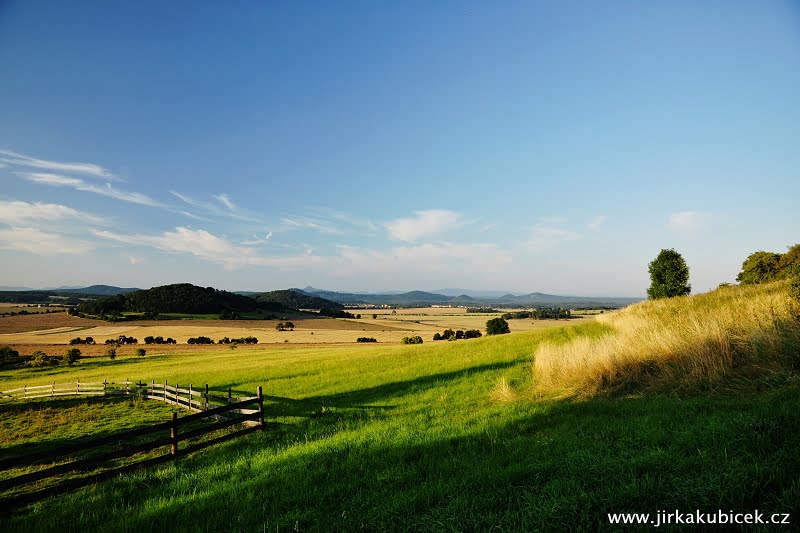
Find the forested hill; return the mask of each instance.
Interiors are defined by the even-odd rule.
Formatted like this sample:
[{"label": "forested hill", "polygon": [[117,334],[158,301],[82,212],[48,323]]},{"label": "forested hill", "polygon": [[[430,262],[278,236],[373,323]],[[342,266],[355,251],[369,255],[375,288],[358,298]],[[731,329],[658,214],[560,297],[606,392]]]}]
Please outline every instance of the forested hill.
[{"label": "forested hill", "polygon": [[115,312],[185,313],[200,314],[220,313],[224,311],[242,312],[253,311],[261,307],[255,299],[210,287],[205,288],[186,283],[163,286],[101,298],[85,302],[78,307],[78,311],[94,315],[109,314]]},{"label": "forested hill", "polygon": [[259,302],[266,302],[277,303],[287,308],[296,309],[313,309],[317,310],[326,309],[334,309],[338,310],[343,309],[343,305],[339,303],[323,298],[302,293],[292,289],[286,290],[278,290],[260,294],[255,298]]}]

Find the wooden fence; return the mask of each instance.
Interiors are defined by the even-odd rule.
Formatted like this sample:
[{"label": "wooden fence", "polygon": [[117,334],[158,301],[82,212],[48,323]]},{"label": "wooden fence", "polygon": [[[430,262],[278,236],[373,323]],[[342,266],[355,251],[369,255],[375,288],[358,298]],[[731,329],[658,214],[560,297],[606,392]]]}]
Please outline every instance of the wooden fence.
[{"label": "wooden fence", "polygon": [[[256,397],[232,398],[231,390],[225,396],[209,394],[207,385],[200,391],[162,384],[126,382],[76,383],[67,393],[64,384],[39,387],[25,387],[1,393],[4,398],[31,398],[51,396],[84,394],[89,395],[135,395],[184,407],[195,413],[180,417],[173,411],[171,421],[91,439],[62,444],[57,448],[29,454],[0,458],[0,471],[17,468],[53,465],[0,481],[0,493],[12,491],[8,496],[0,499],[0,508],[12,508],[148,466],[156,465],[251,432],[265,429],[262,387],[258,387]],[[113,461],[152,451],[164,447],[164,453],[96,473],[91,473]],[[181,442],[193,440],[219,430],[236,426],[242,427],[212,439],[181,446]],[[68,477],[43,488],[39,487],[41,481],[59,476],[75,475],[89,473],[82,477]],[[95,452],[91,456],[80,458],[75,456]],[[214,419],[213,423],[200,423],[207,419]],[[32,484],[38,484],[31,490],[24,490]]]}]

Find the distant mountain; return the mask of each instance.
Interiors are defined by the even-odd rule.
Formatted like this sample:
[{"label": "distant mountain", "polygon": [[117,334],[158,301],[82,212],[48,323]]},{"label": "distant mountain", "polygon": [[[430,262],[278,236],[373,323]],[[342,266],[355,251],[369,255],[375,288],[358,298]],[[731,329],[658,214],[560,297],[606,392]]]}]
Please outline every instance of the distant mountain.
[{"label": "distant mountain", "polygon": [[126,288],[104,285],[93,285],[88,287],[63,289],[56,289],[51,292],[62,294],[70,294],[77,293],[85,295],[110,296],[143,290],[138,288]]},{"label": "distant mountain", "polygon": [[0,291],[34,291],[35,289],[28,287],[5,286],[0,286]]},{"label": "distant mountain", "polygon": [[564,296],[541,293],[518,294],[508,293],[499,296],[483,297],[475,297],[464,293],[453,296],[421,291],[413,291],[402,293],[367,294],[349,293],[344,293],[322,290],[316,290],[310,291],[311,287],[306,287],[303,292],[310,295],[320,297],[347,305],[393,305],[409,307],[416,306],[439,305],[492,306],[519,307],[554,306],[575,308],[586,307],[621,307],[642,300],[640,298],[590,297]]},{"label": "distant mountain", "polygon": [[517,296],[525,293],[512,293],[508,291],[497,291],[487,290],[481,291],[453,288],[445,288],[432,291],[437,294],[454,297],[457,297],[463,295],[475,298],[494,298],[508,295]]},{"label": "distant mountain", "polygon": [[289,289],[287,290],[278,290],[260,294],[255,298],[259,302],[268,302],[280,304],[284,307],[294,309],[312,309],[317,310],[326,309],[332,309],[341,310],[344,305],[318,296],[310,295],[299,289]]}]

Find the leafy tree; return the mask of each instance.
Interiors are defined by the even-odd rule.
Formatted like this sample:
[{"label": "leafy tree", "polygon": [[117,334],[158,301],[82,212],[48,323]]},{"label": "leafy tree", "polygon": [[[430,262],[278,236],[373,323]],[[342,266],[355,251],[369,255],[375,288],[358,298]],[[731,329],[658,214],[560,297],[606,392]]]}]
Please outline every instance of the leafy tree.
[{"label": "leafy tree", "polygon": [[376,314],[372,314],[372,318],[375,319],[377,319],[378,315]]},{"label": "leafy tree", "polygon": [[475,329],[476,330],[466,330],[464,333],[464,339],[478,338],[482,336],[481,332],[479,330]]},{"label": "leafy tree", "polygon": [[758,251],[749,255],[742,265],[742,270],[737,276],[736,280],[742,284],[758,284],[768,282],[777,279],[780,272],[781,254],[770,252]]},{"label": "leafy tree", "polygon": [[491,319],[486,322],[486,335],[494,335],[510,333],[510,329],[508,324],[506,320],[502,318],[498,317],[498,318]]},{"label": "leafy tree", "polygon": [[442,339],[441,334],[437,332],[433,336],[433,341],[438,341]]},{"label": "leafy tree", "polygon": [[106,351],[106,355],[112,360],[116,359],[117,354],[116,352],[116,348],[112,347],[109,347]]},{"label": "leafy tree", "polygon": [[138,348],[135,353],[136,353],[136,355],[140,357],[144,357],[146,354],[146,349],[142,348]]},{"label": "leafy tree", "polygon": [[658,255],[648,266],[651,279],[651,285],[647,292],[649,299],[666,298],[687,295],[692,291],[689,282],[689,269],[681,254],[672,249],[662,249]]}]

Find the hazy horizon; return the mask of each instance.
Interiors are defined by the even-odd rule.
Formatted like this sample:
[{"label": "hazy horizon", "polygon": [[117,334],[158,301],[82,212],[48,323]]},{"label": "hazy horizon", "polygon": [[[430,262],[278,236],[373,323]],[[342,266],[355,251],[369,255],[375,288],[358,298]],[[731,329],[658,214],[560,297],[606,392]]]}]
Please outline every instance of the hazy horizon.
[{"label": "hazy horizon", "polygon": [[675,248],[688,262],[694,294],[733,281],[745,257],[757,250],[783,252],[798,241],[800,182],[800,5],[789,1],[704,3],[505,3],[455,2],[284,4],[192,2],[76,5],[56,2],[7,1],[0,4],[0,114],[0,285],[39,287],[109,285],[140,288],[182,282],[239,291],[311,286],[344,292],[429,291],[444,287],[565,295],[639,297],[650,283],[646,265],[664,248]]}]

